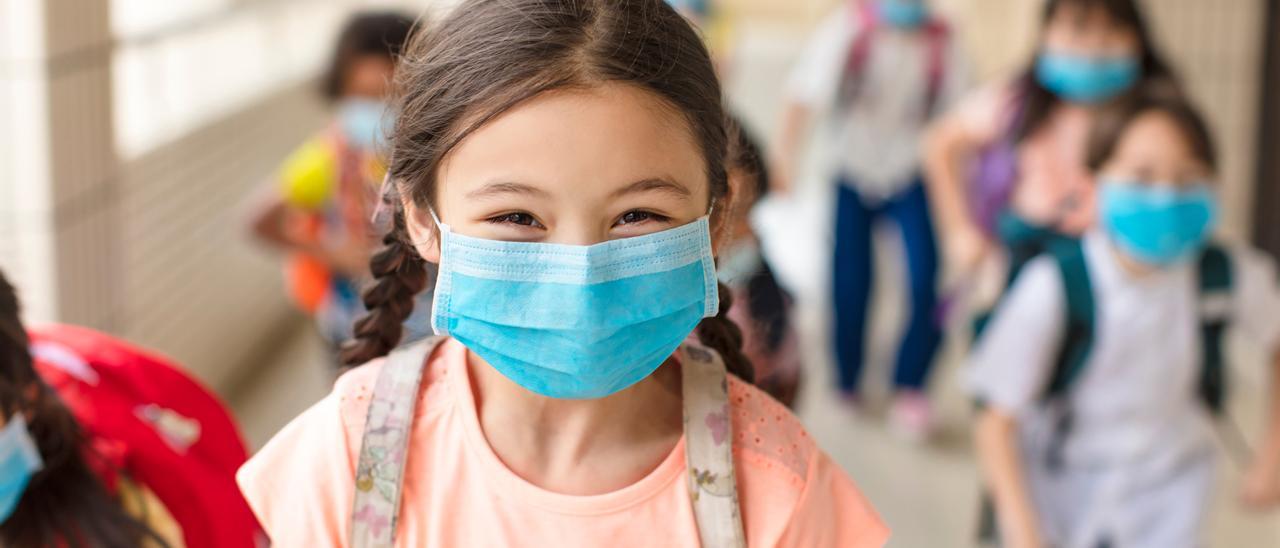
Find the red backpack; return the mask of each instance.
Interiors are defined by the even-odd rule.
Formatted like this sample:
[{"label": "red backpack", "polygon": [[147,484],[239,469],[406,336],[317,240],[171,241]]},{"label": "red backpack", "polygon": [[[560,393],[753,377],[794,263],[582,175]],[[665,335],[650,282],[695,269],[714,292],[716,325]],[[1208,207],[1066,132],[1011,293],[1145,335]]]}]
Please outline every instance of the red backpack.
[{"label": "red backpack", "polygon": [[88,459],[110,491],[115,491],[120,473],[153,492],[181,528],[188,548],[255,547],[261,530],[235,483],[234,474],[247,459],[247,449],[236,426],[222,402],[207,389],[164,358],[89,329],[60,325],[50,325],[29,329],[35,369],[71,411],[86,434],[93,455]]},{"label": "red backpack", "polygon": [[[860,31],[851,46],[845,64],[838,95],[839,106],[844,107],[850,106],[860,92],[864,73],[874,46],[877,33],[883,24],[872,2],[860,2],[858,6],[849,11],[855,19],[855,25]],[[922,28],[928,39],[927,81],[925,117],[932,115],[941,96],[946,74],[946,51],[950,37],[950,29],[944,21],[935,17],[927,21]]]}]

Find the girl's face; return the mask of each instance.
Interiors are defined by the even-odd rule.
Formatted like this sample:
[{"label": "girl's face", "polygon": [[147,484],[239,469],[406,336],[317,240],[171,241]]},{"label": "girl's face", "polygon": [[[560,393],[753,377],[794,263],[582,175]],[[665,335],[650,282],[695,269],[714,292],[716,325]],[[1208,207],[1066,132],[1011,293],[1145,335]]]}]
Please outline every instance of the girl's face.
[{"label": "girl's face", "polygon": [[389,93],[390,85],[394,75],[394,64],[391,59],[381,55],[362,55],[351,58],[345,70],[342,93],[344,98],[359,98],[381,100]]},{"label": "girl's face", "polygon": [[1102,9],[1085,7],[1066,3],[1056,9],[1045,27],[1042,42],[1043,49],[1054,52],[1071,54],[1086,57],[1139,57],[1141,46],[1136,32],[1130,27],[1120,24]]},{"label": "girl's face", "polygon": [[1176,123],[1168,115],[1158,112],[1148,112],[1137,117],[1125,131],[1111,157],[1101,168],[1099,174],[1099,179],[1126,181],[1151,185],[1183,188],[1205,183],[1213,179],[1213,171],[1204,160],[1200,159]]},{"label": "girl's face", "polygon": [[[610,84],[591,89],[554,91],[535,98],[499,116],[464,139],[443,159],[437,178],[436,208],[440,219],[461,235],[496,240],[585,245],[648,234],[683,225],[709,213],[709,183],[700,148],[682,115],[650,93],[630,85]],[[410,232],[426,260],[439,261],[439,244],[429,231],[432,224],[429,213],[408,205]]]}]

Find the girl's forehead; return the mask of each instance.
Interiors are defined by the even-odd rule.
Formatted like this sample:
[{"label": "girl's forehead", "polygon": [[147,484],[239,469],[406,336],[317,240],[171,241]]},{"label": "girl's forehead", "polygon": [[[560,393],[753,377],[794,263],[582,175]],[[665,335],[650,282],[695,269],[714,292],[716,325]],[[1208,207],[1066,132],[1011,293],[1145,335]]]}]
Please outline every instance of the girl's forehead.
[{"label": "girl's forehead", "polygon": [[559,90],[542,94],[507,111],[471,133],[446,156],[440,168],[440,197],[462,196],[493,183],[512,183],[536,187],[547,194],[584,197],[602,195],[642,180],[666,180],[684,187],[691,196],[704,197],[708,195],[707,169],[697,139],[685,117],[653,93],[629,84],[607,84],[592,88]]}]

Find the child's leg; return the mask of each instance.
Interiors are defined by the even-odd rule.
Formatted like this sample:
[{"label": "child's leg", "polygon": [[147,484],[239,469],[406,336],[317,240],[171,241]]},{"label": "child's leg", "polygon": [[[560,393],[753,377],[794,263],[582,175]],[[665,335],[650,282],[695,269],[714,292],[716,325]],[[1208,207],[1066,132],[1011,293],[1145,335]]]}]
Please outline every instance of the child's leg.
[{"label": "child's leg", "polygon": [[833,264],[834,329],[833,340],[835,347],[838,387],[843,393],[852,394],[857,390],[864,357],[864,344],[866,323],[872,279],[871,257],[872,253],[871,228],[873,215],[856,192],[847,184],[841,181],[838,185],[837,210],[835,228],[835,248]]},{"label": "child's leg", "polygon": [[909,273],[910,319],[898,354],[893,383],[897,389],[920,390],[924,387],[942,336],[935,314],[937,307],[937,286],[938,252],[924,184],[919,182],[887,204],[887,213],[901,226]]}]

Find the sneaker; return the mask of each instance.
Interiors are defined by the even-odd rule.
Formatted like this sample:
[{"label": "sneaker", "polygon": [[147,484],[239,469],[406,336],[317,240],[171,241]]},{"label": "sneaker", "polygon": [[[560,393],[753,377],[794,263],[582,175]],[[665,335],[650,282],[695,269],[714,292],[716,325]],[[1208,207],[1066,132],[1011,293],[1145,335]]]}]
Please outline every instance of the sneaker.
[{"label": "sneaker", "polygon": [[933,430],[933,417],[932,406],[927,396],[922,391],[901,391],[895,396],[890,410],[889,421],[889,428],[901,438],[912,443],[922,443],[928,440]]}]

